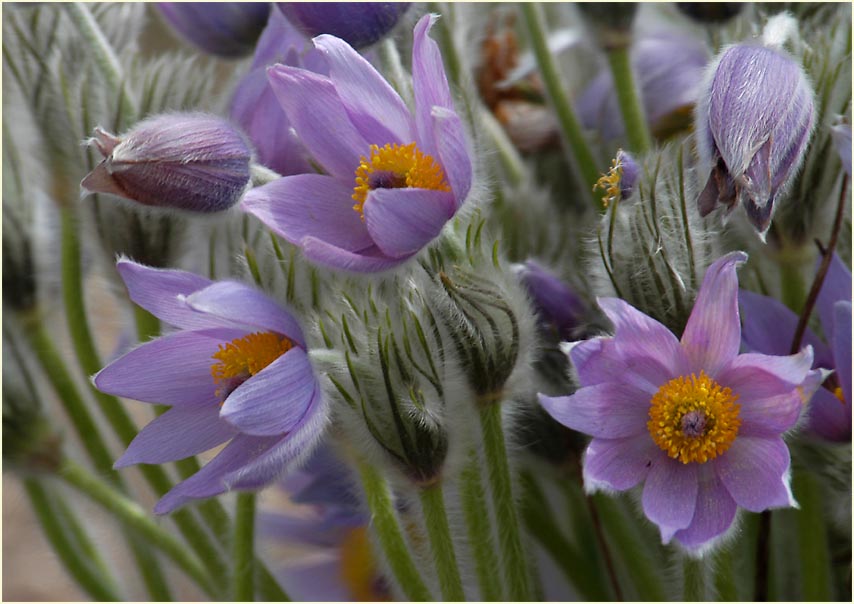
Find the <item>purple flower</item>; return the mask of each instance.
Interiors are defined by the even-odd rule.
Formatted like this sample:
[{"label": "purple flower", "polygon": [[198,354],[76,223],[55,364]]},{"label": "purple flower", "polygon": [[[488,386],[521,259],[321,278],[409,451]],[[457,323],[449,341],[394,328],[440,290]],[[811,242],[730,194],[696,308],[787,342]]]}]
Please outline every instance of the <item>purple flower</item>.
[{"label": "purple flower", "polygon": [[704,84],[695,113],[695,127],[698,151],[711,172],[707,183],[698,200],[699,212],[705,217],[720,203],[731,211],[741,199],[751,223],[763,238],[770,225],[776,199],[794,177],[800,166],[811,135],[815,118],[813,92],[800,66],[780,51],[763,46],[742,44],[729,47],[721,53]]},{"label": "purple flower", "polygon": [[269,298],[249,286],[235,282],[215,282],[184,271],[153,269],[122,259],[117,266],[133,301],[178,330],[134,349],[108,365],[94,377],[94,384],[105,393],[173,407],[142,429],[116,464],[116,468],[139,463],[158,464],[195,455],[229,441],[228,445],[197,473],[176,486],[159,501],[154,512],[167,513],[191,500],[211,497],[230,489],[256,489],[268,484],[317,443],[326,422],[326,407],[307,355],[303,333],[295,319]]},{"label": "purple flower", "polygon": [[[817,308],[826,343],[821,341],[810,328],[805,331],[804,342],[812,346],[815,352],[814,367],[835,370],[824,382],[814,395],[807,410],[809,431],[831,442],[850,442],[852,433],[851,363],[852,279],[850,270],[834,255],[817,301]],[[743,290],[738,293],[744,316],[743,341],[748,348],[766,354],[786,354],[790,349],[797,326],[799,317],[778,300]]]},{"label": "purple flower", "polygon": [[156,4],[160,13],[174,30],[187,40],[202,50],[214,55],[230,58],[234,58],[250,54],[270,14],[270,3],[233,2],[213,3],[204,3],[182,2],[178,3],[162,2]]},{"label": "purple flower", "polygon": [[838,153],[844,169],[849,178],[851,177],[852,162],[851,161],[852,137],[851,124],[847,123],[838,123],[831,127],[831,134],[834,145]]},{"label": "purple flower", "polygon": [[538,313],[541,324],[554,331],[561,339],[568,340],[578,336],[578,332],[582,327],[582,319],[586,309],[581,299],[562,281],[552,272],[533,260],[529,260],[524,263],[513,267],[517,273],[531,298]]},{"label": "purple flower", "polygon": [[793,356],[738,355],[741,337],[738,309],[736,266],[746,260],[746,254],[734,251],[710,265],[680,341],[664,326],[618,298],[599,298],[600,307],[615,325],[615,335],[583,341],[572,348],[569,355],[582,386],[573,395],[554,398],[540,395],[540,403],[560,423],[594,437],[585,453],[583,473],[586,489],[628,490],[643,482],[642,504],[645,515],[660,528],[663,543],[674,538],[689,550],[702,550],[723,535],[732,524],[738,506],[755,512],[794,504],[789,484],[790,455],[781,435],[795,425],[803,406],[820,382],[820,372],[810,371],[813,355],[810,347]]},{"label": "purple flower", "polygon": [[178,114],[155,115],[138,123],[122,137],[116,137],[97,127],[92,141],[105,159],[82,180],[81,187],[90,192],[111,194],[149,206],[205,213],[222,211],[231,207],[238,201],[249,185],[251,152],[242,134],[224,119],[204,114]]},{"label": "purple flower", "polygon": [[414,116],[397,93],[369,63],[342,40],[325,34],[314,39],[314,45],[327,59],[328,76],[281,64],[269,69],[271,85],[296,132],[326,174],[304,174],[286,177],[249,192],[241,206],[278,234],[301,248],[308,259],[320,264],[360,272],[384,271],[409,259],[435,238],[462,205],[471,187],[472,167],[462,123],[454,109],[439,49],[428,33],[435,17],[425,16],[415,26],[413,49]]},{"label": "purple flower", "polygon": [[358,2],[289,2],[275,4],[295,27],[308,37],[313,37],[323,34],[330,34],[342,39],[356,49],[364,48],[378,41],[391,31],[412,3],[400,2],[385,3],[379,2],[362,3]]}]

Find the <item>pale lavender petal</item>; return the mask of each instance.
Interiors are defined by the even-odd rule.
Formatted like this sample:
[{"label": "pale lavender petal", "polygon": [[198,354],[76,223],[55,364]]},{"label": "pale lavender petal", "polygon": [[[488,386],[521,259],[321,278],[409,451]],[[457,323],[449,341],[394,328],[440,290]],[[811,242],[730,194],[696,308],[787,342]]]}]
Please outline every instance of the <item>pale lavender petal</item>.
[{"label": "pale lavender petal", "polygon": [[183,459],[214,448],[235,435],[238,431],[232,426],[219,418],[219,405],[212,401],[212,404],[200,407],[174,407],[147,424],[133,440],[113,468],[118,468],[140,463],[156,464]]},{"label": "pale lavender petal", "polygon": [[669,543],[677,531],[687,528],[691,523],[697,503],[698,484],[697,463],[684,464],[667,456],[662,450],[659,454],[653,463],[645,480],[642,498],[643,509],[646,516],[659,527],[663,543]]},{"label": "pale lavender petal", "polygon": [[713,462],[718,476],[738,505],[750,511],[759,512],[771,508],[788,507],[794,505],[789,483],[790,456],[788,448],[781,438],[772,439],[755,437],[746,437],[739,435],[727,451]]},{"label": "pale lavender petal", "polygon": [[685,547],[694,550],[699,550],[724,534],[732,524],[735,517],[737,506],[724,485],[717,477],[711,464],[702,464],[698,471],[699,488],[697,495],[697,504],[691,524],[687,528],[676,532],[674,538]]},{"label": "pale lavender petal", "polygon": [[100,371],[93,379],[95,385],[102,392],[145,402],[179,406],[199,406],[217,401],[215,384],[211,374],[211,367],[216,361],[211,357],[217,351],[220,344],[245,335],[245,331],[232,329],[210,329],[210,330],[178,332],[144,344],[124,355]]},{"label": "pale lavender petal", "polygon": [[370,192],[364,206],[365,223],[373,241],[384,254],[392,258],[406,258],[417,252],[439,235],[443,227],[454,214],[454,203],[451,193],[424,189],[404,188],[402,189],[377,189]]},{"label": "pale lavender petal", "polygon": [[471,187],[472,177],[472,165],[469,151],[467,147],[465,132],[462,122],[457,114],[448,109],[440,107],[434,107],[432,114],[436,148],[438,149],[439,158],[444,169],[455,198],[456,208],[460,207],[465,200]]},{"label": "pale lavender petal", "polygon": [[836,395],[826,388],[822,387],[817,390],[809,404],[808,410],[809,430],[824,439],[833,442],[850,442],[852,435],[852,420],[851,405],[840,400]]},{"label": "pale lavender petal", "polygon": [[318,264],[334,268],[356,272],[380,272],[398,265],[405,259],[395,259],[382,255],[378,248],[363,250],[357,254],[335,246],[313,237],[306,237],[301,241],[300,245],[306,258]]},{"label": "pale lavender petal", "polygon": [[315,602],[344,602],[353,600],[352,592],[343,579],[343,573],[340,555],[336,552],[323,552],[323,553],[306,556],[276,570],[276,574],[282,577],[282,585],[286,586],[288,594],[296,601]]},{"label": "pale lavender petal", "polygon": [[187,297],[187,305],[197,311],[222,320],[226,324],[239,326],[253,330],[268,330],[284,335],[301,347],[305,347],[304,335],[296,320],[276,302],[255,288],[238,282],[222,281],[214,284]]},{"label": "pale lavender petal", "polygon": [[834,305],[840,301],[852,301],[852,276],[850,271],[841,260],[837,254],[833,253],[830,265],[818,297],[816,301],[816,307],[818,311],[824,333],[829,342],[836,329],[834,319]]},{"label": "pale lavender petal", "polygon": [[849,409],[849,430],[850,428],[851,415],[850,406],[852,402],[852,306],[850,301],[839,301],[834,308],[834,332],[832,338],[832,342],[835,365],[846,403]]},{"label": "pale lavender petal", "polygon": [[268,69],[268,76],[274,92],[303,143],[317,161],[332,175],[347,181],[352,180],[361,157],[369,152],[369,144],[357,130],[351,121],[333,83],[327,78],[305,70],[281,65],[277,65]]},{"label": "pale lavender petal", "polygon": [[539,400],[544,409],[558,422],[570,428],[598,438],[613,439],[634,436],[646,432],[649,409],[649,397],[641,391],[621,384],[605,383],[579,389],[571,396],[551,397],[540,394]]},{"label": "pale lavender petal", "polygon": [[747,255],[742,252],[732,252],[715,261],[707,270],[694,306],[681,339],[682,345],[692,365],[694,372],[704,371],[714,379],[719,369],[726,365],[738,354],[741,337],[738,304],[738,283],[736,267],[747,260]]},{"label": "pale lavender petal", "polygon": [[653,462],[662,452],[648,435],[640,435],[632,437],[619,439],[593,438],[586,450],[583,467],[585,489],[591,490],[602,484],[619,491],[630,489],[645,479]]},{"label": "pale lavender petal", "polygon": [[424,15],[414,27],[412,59],[413,87],[416,108],[415,115],[418,147],[424,152],[433,157],[437,156],[433,126],[432,110],[436,106],[453,110],[453,103],[440,51],[436,42],[429,37],[428,33],[438,17],[434,15]]},{"label": "pale lavender petal", "polygon": [[311,236],[350,251],[356,251],[372,246],[372,241],[359,213],[353,209],[353,183],[346,183],[328,176],[313,174],[304,174],[275,180],[271,183],[251,190],[245,195],[241,206],[244,211],[254,215],[272,230],[297,246],[304,237]]},{"label": "pale lavender petal", "polygon": [[343,40],[330,35],[320,35],[313,40],[315,46],[324,53],[329,65],[329,76],[352,121],[363,137],[370,143],[382,146],[388,143],[406,144],[414,140],[412,119],[408,109],[398,94],[370,63]]},{"label": "pale lavender petal", "polygon": [[259,436],[282,434],[291,431],[305,413],[314,395],[317,384],[305,351],[300,348],[293,348],[235,389],[226,399],[221,410],[221,417],[244,433]]}]

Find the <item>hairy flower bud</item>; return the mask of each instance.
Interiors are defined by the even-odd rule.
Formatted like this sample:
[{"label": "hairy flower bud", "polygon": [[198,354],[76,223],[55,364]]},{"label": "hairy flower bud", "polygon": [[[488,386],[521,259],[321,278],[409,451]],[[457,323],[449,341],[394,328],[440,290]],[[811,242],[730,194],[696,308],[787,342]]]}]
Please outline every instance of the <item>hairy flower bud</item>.
[{"label": "hairy flower bud", "polygon": [[271,6],[267,3],[234,2],[212,3],[184,3],[162,2],[156,4],[159,12],[169,24],[179,35],[205,52],[222,57],[233,58],[244,56],[251,53],[267,21]]},{"label": "hairy flower bud", "polygon": [[240,200],[250,181],[251,151],[242,134],[222,118],[201,114],[161,114],[142,120],[120,138],[97,127],[91,141],[105,159],[82,180],[81,186],[89,192],[109,193],[149,206],[207,213],[226,210]]},{"label": "hairy flower bud", "polygon": [[276,3],[278,7],[293,25],[308,37],[313,37],[323,34],[331,34],[344,40],[356,49],[367,47],[381,39],[392,30],[404,13],[408,10],[410,3],[380,3],[290,2],[288,3]]}]

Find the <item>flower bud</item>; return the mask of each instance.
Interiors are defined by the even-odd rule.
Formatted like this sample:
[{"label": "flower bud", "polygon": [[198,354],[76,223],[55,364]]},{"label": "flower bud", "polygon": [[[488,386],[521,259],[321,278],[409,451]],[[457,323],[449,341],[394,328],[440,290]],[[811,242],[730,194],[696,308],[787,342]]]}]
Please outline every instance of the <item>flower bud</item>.
[{"label": "flower bud", "polygon": [[524,263],[512,266],[532,300],[537,311],[540,325],[550,332],[554,332],[561,340],[575,340],[585,312],[585,306],[581,299],[567,284],[562,281],[552,272],[533,260],[529,260]]},{"label": "flower bud", "polygon": [[277,3],[277,6],[292,24],[309,38],[324,34],[330,34],[342,39],[356,49],[364,48],[380,40],[392,30],[404,13],[408,10],[410,3],[375,3],[296,2],[292,3]]},{"label": "flower bud", "polygon": [[629,45],[631,41],[631,30],[637,9],[637,3],[615,3],[583,2],[578,4],[579,10],[592,27],[601,46],[606,49],[624,47]]},{"label": "flower bud", "polygon": [[92,142],[105,159],[82,180],[81,185],[88,192],[109,193],[144,205],[203,213],[223,211],[234,205],[242,196],[250,182],[250,150],[241,133],[222,118],[202,114],[160,114],[141,121],[122,137],[116,137],[97,127]]},{"label": "flower bud", "polygon": [[695,114],[698,152],[711,173],[698,201],[700,214],[706,216],[720,203],[730,211],[741,201],[752,224],[762,238],[769,228],[776,201],[798,171],[811,136],[815,118],[813,92],[800,66],[781,50],[750,44],[740,44],[729,47],[721,53],[702,87]]},{"label": "flower bud", "polygon": [[741,11],[743,7],[743,3],[729,2],[701,3],[693,2],[676,2],[677,7],[683,14],[700,23],[721,23],[729,20],[738,15]]},{"label": "flower bud", "polygon": [[221,3],[180,3],[162,2],[157,4],[158,11],[179,35],[205,52],[227,58],[235,58],[250,54],[267,21],[270,11],[270,5],[266,3],[225,2]]}]

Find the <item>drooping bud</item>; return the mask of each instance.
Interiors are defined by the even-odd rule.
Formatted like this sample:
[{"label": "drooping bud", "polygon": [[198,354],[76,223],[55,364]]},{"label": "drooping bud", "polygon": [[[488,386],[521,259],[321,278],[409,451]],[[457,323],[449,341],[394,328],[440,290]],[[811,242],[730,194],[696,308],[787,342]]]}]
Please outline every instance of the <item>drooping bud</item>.
[{"label": "drooping bud", "polygon": [[222,2],[224,3],[161,2],[156,4],[159,12],[169,24],[180,36],[207,53],[228,58],[237,58],[251,53],[270,15],[270,4],[266,3]]},{"label": "drooping bud", "polygon": [[226,121],[218,117],[201,114],[161,114],[143,120],[119,138],[99,128],[95,128],[95,136],[90,140],[105,159],[83,179],[80,186],[91,193],[108,193],[149,206],[205,213],[223,211],[234,205],[242,196],[250,181],[251,151],[242,134]]},{"label": "drooping bud", "polygon": [[695,21],[702,23],[721,23],[729,20],[738,15],[741,11],[743,7],[743,3],[733,2],[700,3],[694,2],[677,2],[676,5],[681,12]]},{"label": "drooping bud", "polygon": [[721,53],[702,87],[695,115],[697,146],[704,168],[710,170],[709,178],[698,200],[700,213],[707,216],[719,203],[731,211],[741,200],[752,225],[763,238],[769,227],[777,199],[798,172],[811,136],[815,118],[813,91],[800,66],[780,49],[752,44],[738,44],[728,48]]},{"label": "drooping bud", "polygon": [[573,340],[578,339],[578,333],[586,308],[580,297],[564,282],[555,274],[534,260],[529,260],[524,263],[512,267],[527,290],[537,311],[540,325],[549,331],[553,332],[562,340]]},{"label": "drooping bud", "polygon": [[276,5],[292,24],[309,38],[324,34],[331,34],[344,40],[356,49],[367,47],[383,38],[392,30],[409,7],[411,3],[356,3],[346,2],[342,3],[330,2],[289,2]]}]

